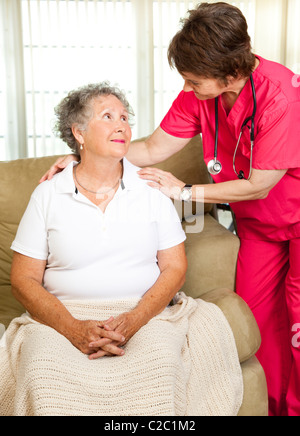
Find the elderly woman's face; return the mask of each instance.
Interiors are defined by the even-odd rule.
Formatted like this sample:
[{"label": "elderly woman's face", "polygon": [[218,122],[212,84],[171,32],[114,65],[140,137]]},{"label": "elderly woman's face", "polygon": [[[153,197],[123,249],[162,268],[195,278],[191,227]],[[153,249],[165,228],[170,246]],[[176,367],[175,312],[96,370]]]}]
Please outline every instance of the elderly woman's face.
[{"label": "elderly woman's face", "polygon": [[94,100],[93,104],[94,114],[92,119],[88,124],[86,130],[82,133],[84,140],[84,152],[96,154],[106,157],[122,158],[127,154],[132,135],[131,129],[128,120],[128,114],[121,101],[113,95],[102,96]]}]

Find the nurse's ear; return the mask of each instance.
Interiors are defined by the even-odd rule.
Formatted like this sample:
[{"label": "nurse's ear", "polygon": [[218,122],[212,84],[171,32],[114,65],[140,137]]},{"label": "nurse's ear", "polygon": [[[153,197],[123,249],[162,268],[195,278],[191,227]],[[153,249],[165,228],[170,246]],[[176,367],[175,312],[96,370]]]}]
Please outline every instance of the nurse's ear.
[{"label": "nurse's ear", "polygon": [[225,78],[227,79],[223,81],[223,83],[227,92],[233,91],[234,92],[239,94],[242,90],[249,79],[249,77],[244,77],[239,74],[235,77],[230,75]]},{"label": "nurse's ear", "polygon": [[226,78],[222,78],[217,79],[218,84],[220,88],[224,89],[224,91],[222,92],[230,91],[232,87],[234,87],[235,84],[237,80],[235,77],[231,76],[226,76]]},{"label": "nurse's ear", "polygon": [[240,80],[240,77],[236,77],[229,75],[231,76],[227,76],[225,81],[223,83],[226,87],[230,87],[236,83],[236,82]]}]

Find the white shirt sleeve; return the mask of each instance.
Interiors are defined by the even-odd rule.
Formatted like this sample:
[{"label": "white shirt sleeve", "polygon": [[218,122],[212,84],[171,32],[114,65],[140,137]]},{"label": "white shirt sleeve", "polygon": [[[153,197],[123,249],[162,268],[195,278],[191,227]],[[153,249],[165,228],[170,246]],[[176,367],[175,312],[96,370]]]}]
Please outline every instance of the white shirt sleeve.
[{"label": "white shirt sleeve", "polygon": [[157,222],[159,239],[158,248],[159,251],[174,247],[175,246],[180,244],[186,240],[186,235],[182,227],[179,216],[174,205],[172,201],[164,195],[160,193],[162,196],[160,203],[159,213]]},{"label": "white shirt sleeve", "polygon": [[11,249],[19,253],[35,259],[43,260],[47,260],[48,256],[47,229],[46,231],[45,219],[41,209],[33,194],[26,209],[26,210],[19,225],[15,239],[12,244]]}]

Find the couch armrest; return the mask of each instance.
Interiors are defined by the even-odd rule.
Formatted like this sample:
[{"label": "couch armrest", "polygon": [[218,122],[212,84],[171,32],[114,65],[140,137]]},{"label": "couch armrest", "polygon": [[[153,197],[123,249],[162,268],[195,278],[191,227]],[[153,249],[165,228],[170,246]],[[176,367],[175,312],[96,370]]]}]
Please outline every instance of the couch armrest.
[{"label": "couch armrest", "polygon": [[261,339],[260,332],[253,314],[245,301],[234,292],[227,289],[217,289],[200,296],[205,301],[216,304],[223,312],[231,327],[235,339],[240,362],[243,363],[256,354],[261,344]]},{"label": "couch armrest", "polygon": [[252,357],[241,365],[244,385],[244,393],[243,402],[240,410],[238,414],[239,417],[252,416],[268,416],[268,392],[266,379],[264,371],[262,367],[256,357]]}]

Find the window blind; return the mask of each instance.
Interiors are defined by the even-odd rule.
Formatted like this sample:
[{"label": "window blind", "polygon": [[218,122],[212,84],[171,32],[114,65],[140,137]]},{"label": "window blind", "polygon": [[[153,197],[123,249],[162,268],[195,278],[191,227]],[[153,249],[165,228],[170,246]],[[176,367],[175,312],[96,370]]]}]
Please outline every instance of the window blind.
[{"label": "window blind", "polygon": [[100,1],[78,0],[22,0],[24,59],[24,67],[26,95],[26,112],[28,116],[28,156],[37,156],[62,153],[69,151],[52,135],[53,119],[53,109],[66,94],[71,90],[89,83],[99,82],[108,80],[113,85],[117,84],[127,92],[127,97],[135,107],[136,93],[134,84],[136,80],[135,61],[134,28],[132,20],[132,3],[126,0]]},{"label": "window blind", "polygon": [[[180,18],[186,16],[187,11],[195,7],[200,1],[184,0],[0,0],[1,35],[0,96],[0,160],[67,153],[69,149],[52,134],[54,108],[70,90],[89,83],[107,80],[124,90],[136,114],[133,138],[147,136],[157,127],[184,83],[176,71],[170,69],[167,59],[167,48],[172,37],[180,28]],[[300,73],[300,32],[298,24],[300,9],[300,0],[237,0],[228,2],[239,7],[247,18],[254,51],[266,58],[280,62]]]}]

